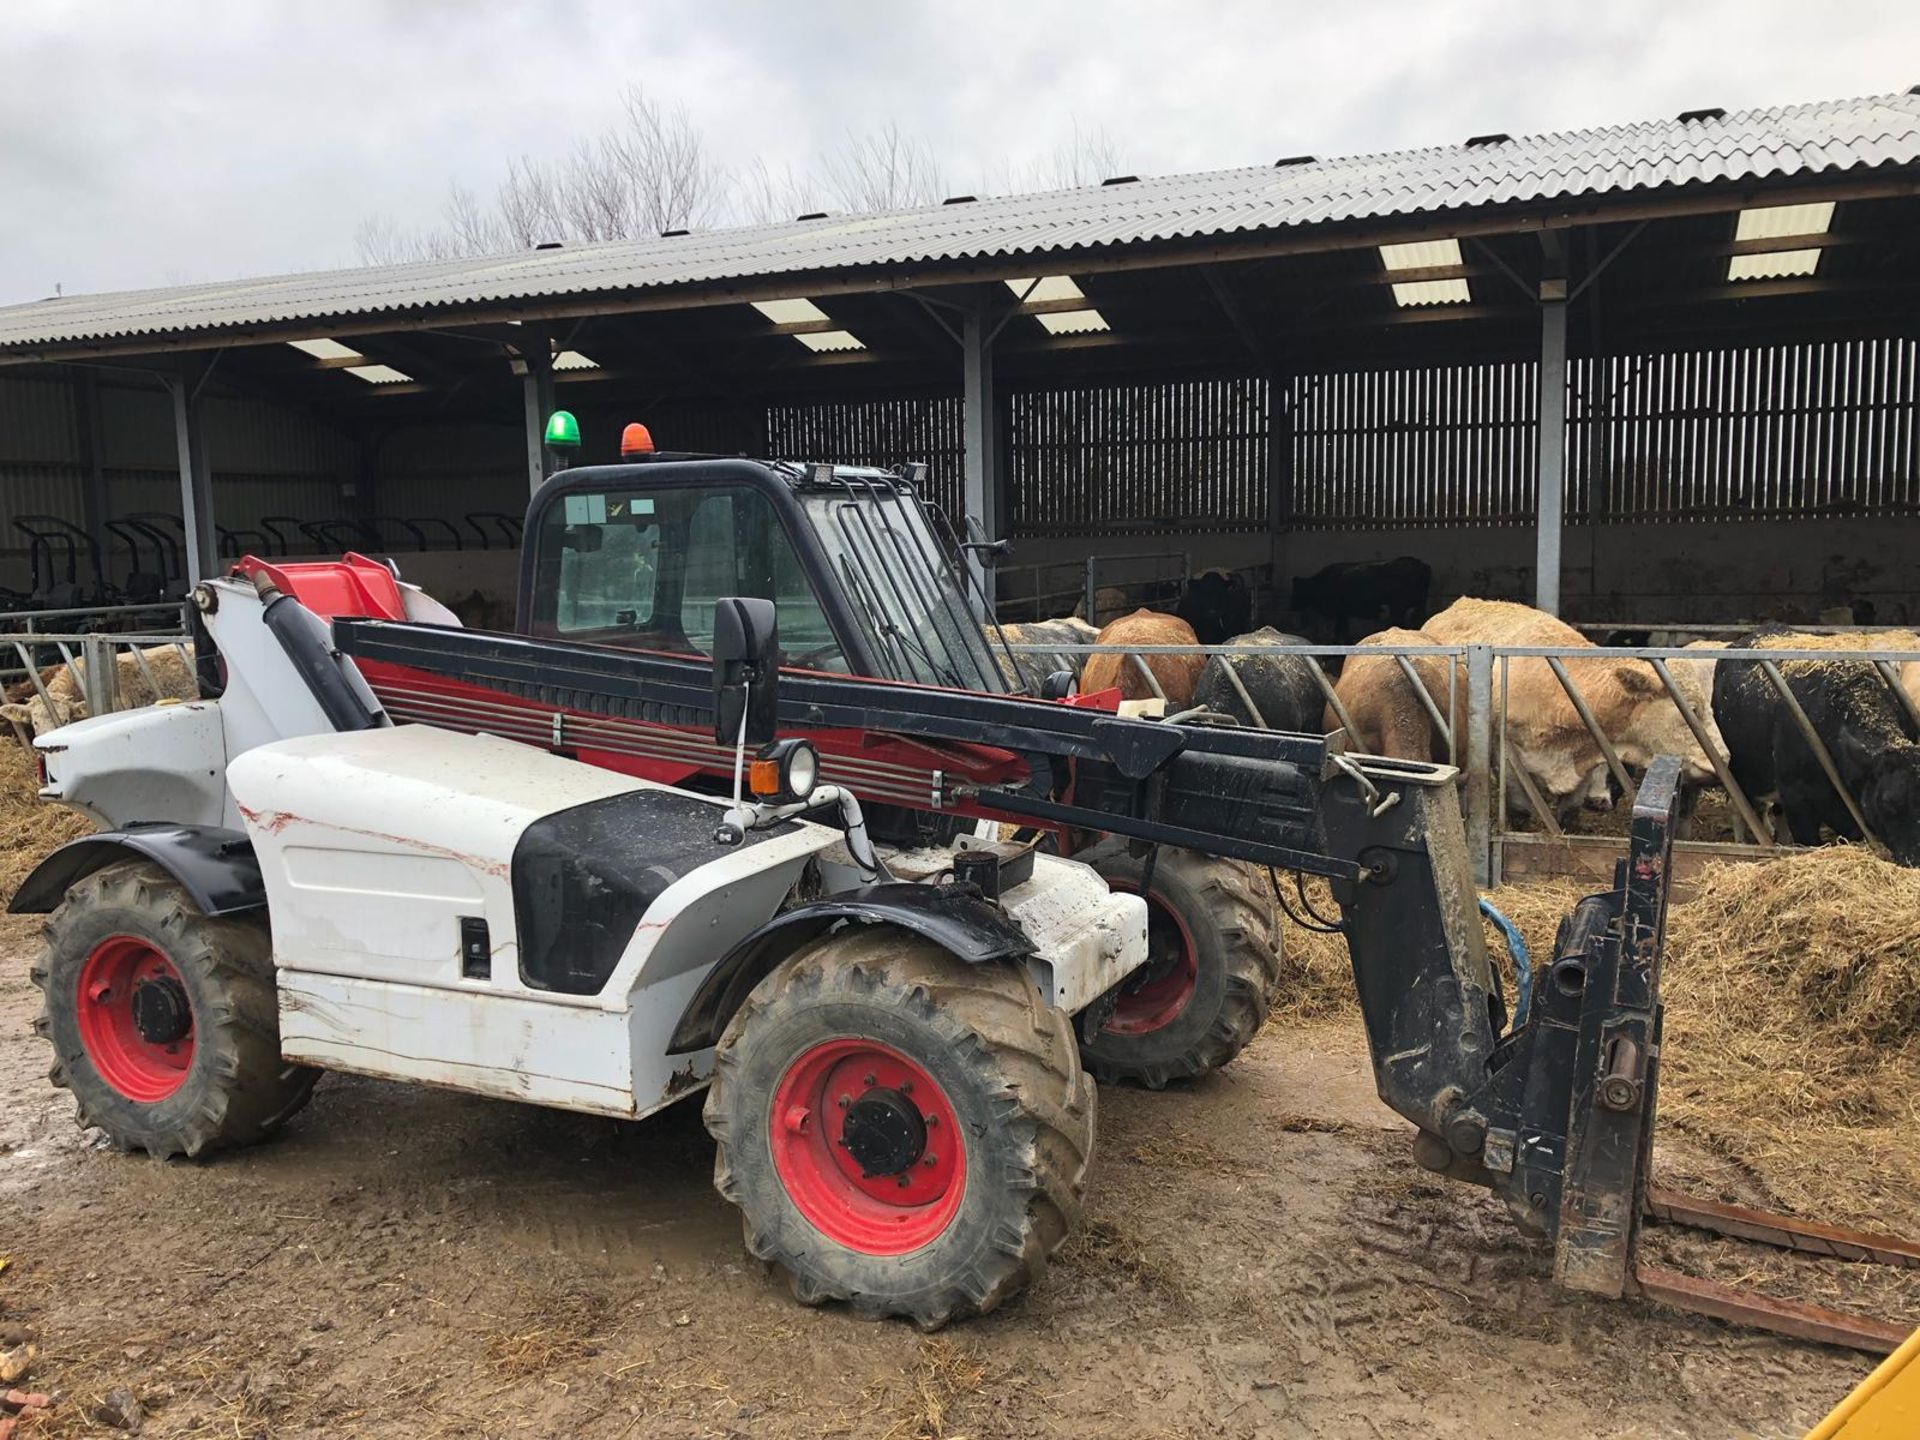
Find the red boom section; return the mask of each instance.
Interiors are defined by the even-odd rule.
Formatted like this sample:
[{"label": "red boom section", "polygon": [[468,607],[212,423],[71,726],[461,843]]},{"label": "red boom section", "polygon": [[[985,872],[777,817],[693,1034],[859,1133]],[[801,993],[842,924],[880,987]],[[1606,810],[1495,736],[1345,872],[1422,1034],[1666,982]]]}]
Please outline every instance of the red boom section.
[{"label": "red boom section", "polygon": [[[715,742],[709,731],[659,725],[539,703],[478,684],[386,662],[358,660],[359,669],[393,719],[471,733],[486,732],[536,745],[589,763],[661,783],[675,784],[701,773],[731,780],[734,749]],[[1024,780],[1026,764],[1007,751],[968,743],[935,743],[846,729],[799,731],[820,751],[822,781],[846,785],[862,798],[911,808],[977,816],[987,813],[955,800],[950,791],[956,783],[992,786]]]}]

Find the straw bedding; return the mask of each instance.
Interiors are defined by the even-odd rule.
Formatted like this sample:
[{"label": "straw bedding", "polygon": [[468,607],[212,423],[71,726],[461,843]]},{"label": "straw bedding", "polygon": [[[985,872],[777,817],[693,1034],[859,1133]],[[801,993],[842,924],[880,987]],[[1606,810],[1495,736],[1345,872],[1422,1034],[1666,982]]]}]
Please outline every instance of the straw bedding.
[{"label": "straw bedding", "polygon": [[[1660,1111],[1662,1125],[1745,1173],[1770,1204],[1839,1223],[1901,1230],[1920,1219],[1920,873],[1890,864],[1855,846],[1830,846],[1761,863],[1716,865],[1705,870],[1670,911],[1663,991],[1667,1012]],[[1282,1020],[1352,1011],[1352,984],[1343,941],[1288,927],[1287,990],[1276,1008]],[[1549,955],[1558,921],[1578,899],[1583,886],[1559,881],[1501,888],[1488,897],[1518,924],[1537,960]],[[1490,952],[1504,952],[1490,931]]]}]

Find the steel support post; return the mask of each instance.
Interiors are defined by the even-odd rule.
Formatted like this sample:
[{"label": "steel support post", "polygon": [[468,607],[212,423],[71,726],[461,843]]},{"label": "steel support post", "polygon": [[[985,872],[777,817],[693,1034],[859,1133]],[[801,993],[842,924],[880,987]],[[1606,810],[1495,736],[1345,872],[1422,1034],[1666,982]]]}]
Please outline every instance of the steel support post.
[{"label": "steel support post", "polygon": [[555,407],[553,372],[548,345],[544,341],[528,346],[522,360],[525,367],[522,379],[526,457],[530,494],[538,490],[547,477],[547,460],[544,439],[547,420]]},{"label": "steel support post", "polygon": [[187,578],[190,586],[218,572],[210,468],[206,447],[197,375],[169,375],[165,379],[173,404],[181,500],[181,516],[185,534]]},{"label": "steel support post", "polygon": [[1549,614],[1560,614],[1565,466],[1567,361],[1566,356],[1566,287],[1564,279],[1546,279],[1541,286],[1541,352],[1538,382],[1538,419],[1536,553],[1536,606]]},{"label": "steel support post", "polygon": [[1286,547],[1293,520],[1295,500],[1295,478],[1293,464],[1293,418],[1291,375],[1277,368],[1267,372],[1268,429],[1265,460],[1267,488],[1267,526],[1269,534],[1269,569],[1272,591],[1277,603],[1286,579]]},{"label": "steel support post", "polygon": [[1486,886],[1494,884],[1493,863],[1494,798],[1492,780],[1493,730],[1493,651],[1488,645],[1467,646],[1467,715],[1465,761],[1466,821],[1469,855],[1477,885]]},{"label": "steel support post", "polygon": [[[970,310],[962,317],[963,383],[963,502],[966,518],[979,528],[979,538],[992,542],[1004,538],[1005,531],[1001,413],[996,401],[993,368],[991,316],[980,310]],[[967,555],[989,606],[996,602],[995,572],[975,551]]]}]

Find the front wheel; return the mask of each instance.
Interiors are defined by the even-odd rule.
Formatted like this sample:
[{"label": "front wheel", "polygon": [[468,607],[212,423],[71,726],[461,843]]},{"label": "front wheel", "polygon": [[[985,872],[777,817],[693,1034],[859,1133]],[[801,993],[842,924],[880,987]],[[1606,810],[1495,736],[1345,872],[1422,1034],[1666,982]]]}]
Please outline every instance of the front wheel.
[{"label": "front wheel", "polygon": [[1131,1082],[1158,1090],[1172,1081],[1199,1077],[1230,1062],[1249,1044],[1264,1023],[1280,980],[1280,940],[1265,876],[1254,865],[1163,846],[1148,880],[1144,858],[1131,855],[1125,840],[1109,838],[1074,857],[1096,869],[1114,890],[1147,894],[1149,961],[1124,982],[1109,1017],[1081,1047],[1086,1064],[1101,1082]]},{"label": "front wheel", "polygon": [[841,1299],[863,1316],[907,1316],[926,1329],[988,1311],[1032,1282],[1080,1217],[1094,1132],[1094,1087],[1080,1065],[1069,1019],[1044,1001],[1025,973],[1005,964],[968,965],[930,943],[889,927],[873,927],[823,939],[799,952],[762,981],[732,1020],[718,1045],[704,1119],[717,1144],[715,1186],[740,1209],[749,1251],[786,1271],[795,1297],[808,1304]]},{"label": "front wheel", "polygon": [[51,1079],[73,1091],[80,1125],[100,1128],[117,1147],[161,1157],[198,1155],[258,1141],[276,1129],[309,1098],[319,1071],[286,1062],[280,1054],[274,974],[266,925],[256,918],[209,918],[166,871],[147,861],[122,861],[77,880],[45,925],[45,952],[30,977],[44,992],[43,1010],[34,1027],[55,1049]]}]

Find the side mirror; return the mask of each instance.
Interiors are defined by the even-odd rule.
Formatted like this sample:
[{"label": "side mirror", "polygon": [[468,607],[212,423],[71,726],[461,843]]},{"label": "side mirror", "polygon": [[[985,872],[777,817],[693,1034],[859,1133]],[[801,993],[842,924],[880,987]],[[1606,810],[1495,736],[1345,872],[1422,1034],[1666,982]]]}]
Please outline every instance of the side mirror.
[{"label": "side mirror", "polygon": [[713,679],[715,699],[715,739],[719,744],[759,746],[771,742],[776,736],[779,650],[776,607],[770,600],[748,597],[727,597],[716,601],[713,632]]}]

